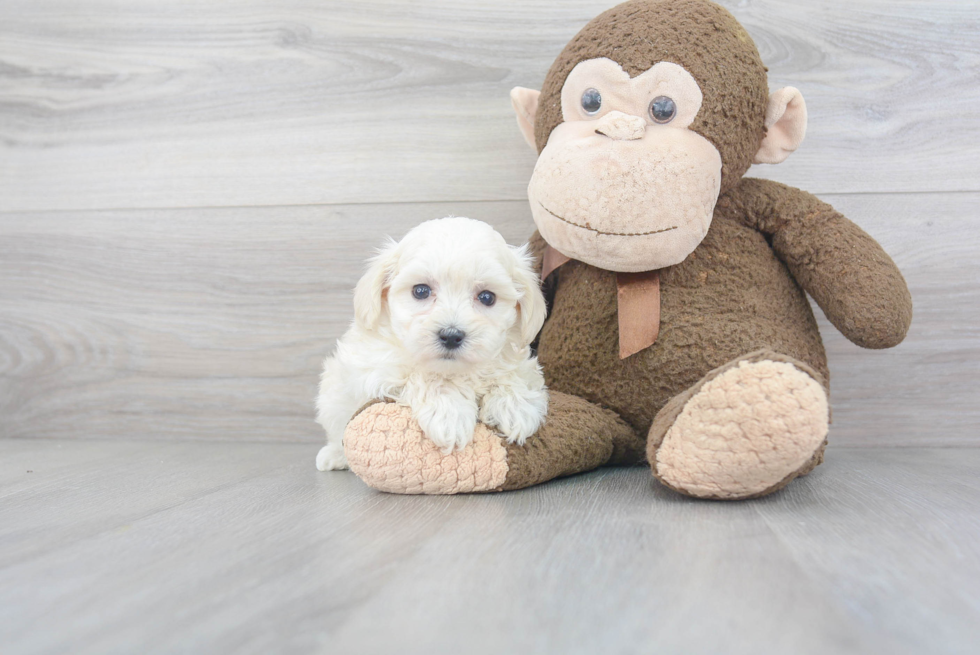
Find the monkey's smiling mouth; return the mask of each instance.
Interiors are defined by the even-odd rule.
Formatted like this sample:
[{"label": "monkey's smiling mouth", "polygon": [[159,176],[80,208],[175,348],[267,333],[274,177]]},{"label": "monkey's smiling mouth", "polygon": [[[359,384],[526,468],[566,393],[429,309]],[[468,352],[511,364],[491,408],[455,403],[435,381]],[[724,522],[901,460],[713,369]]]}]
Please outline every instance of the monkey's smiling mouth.
[{"label": "monkey's smiling mouth", "polygon": [[630,237],[635,236],[643,236],[663,233],[672,230],[677,229],[677,225],[666,228],[644,232],[627,233],[609,232],[599,230],[586,225],[582,225],[568,220],[555,213],[538,201],[538,204],[547,212],[556,218],[568,224],[576,227],[594,232],[601,235]]}]

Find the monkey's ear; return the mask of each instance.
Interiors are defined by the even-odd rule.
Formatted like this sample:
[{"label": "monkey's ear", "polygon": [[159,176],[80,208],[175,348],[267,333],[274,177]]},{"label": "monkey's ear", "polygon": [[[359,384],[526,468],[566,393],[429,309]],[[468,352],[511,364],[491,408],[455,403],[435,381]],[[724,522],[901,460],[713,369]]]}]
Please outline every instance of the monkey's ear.
[{"label": "monkey's ear", "polygon": [[368,270],[355,286],[354,297],[355,321],[358,327],[365,330],[372,330],[377,327],[383,310],[384,296],[391,279],[394,275],[398,259],[397,242],[390,240],[381,248],[376,256],[370,260]]},{"label": "monkey's ear", "polygon": [[537,151],[534,132],[534,124],[537,110],[540,91],[521,87],[514,87],[510,93],[511,101],[517,117],[518,125],[525,140],[531,148]]},{"label": "monkey's ear", "polygon": [[805,136],[807,121],[807,112],[805,102],[799,90],[793,87],[786,87],[771,94],[766,110],[765,125],[767,132],[754,159],[755,164],[777,164],[785,160],[800,144]]}]

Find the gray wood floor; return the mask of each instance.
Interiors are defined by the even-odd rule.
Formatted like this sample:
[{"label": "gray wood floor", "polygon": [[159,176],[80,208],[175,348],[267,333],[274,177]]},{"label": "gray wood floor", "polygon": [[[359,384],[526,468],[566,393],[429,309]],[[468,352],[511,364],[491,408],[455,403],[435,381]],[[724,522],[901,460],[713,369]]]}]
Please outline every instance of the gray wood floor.
[{"label": "gray wood floor", "polygon": [[293,444],[59,441],[0,440],[0,640],[4,653],[310,652],[351,653],[975,653],[980,634],[980,449],[830,449],[827,464],[782,492],[762,500],[729,504],[688,500],[656,486],[646,469],[607,469],[518,492],[486,496],[408,497],[375,493],[348,472],[320,473],[313,468],[314,446]]}]

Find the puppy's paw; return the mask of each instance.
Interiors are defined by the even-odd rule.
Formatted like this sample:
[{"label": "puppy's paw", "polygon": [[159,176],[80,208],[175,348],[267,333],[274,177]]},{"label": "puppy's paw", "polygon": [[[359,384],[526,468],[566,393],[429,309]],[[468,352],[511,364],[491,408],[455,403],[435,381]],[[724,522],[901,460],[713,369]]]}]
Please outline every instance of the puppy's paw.
[{"label": "puppy's paw", "polygon": [[455,448],[462,449],[472,441],[477,422],[477,411],[474,403],[445,401],[434,405],[427,405],[416,412],[416,418],[424,434],[447,454]]},{"label": "puppy's paw", "polygon": [[486,425],[497,428],[506,438],[508,442],[523,445],[526,440],[537,432],[544,420],[547,410],[548,399],[546,390],[529,390],[519,391],[505,387],[498,387],[483,397],[480,419]]},{"label": "puppy's paw", "polygon": [[342,443],[329,443],[320,450],[316,458],[316,463],[317,469],[321,471],[340,470],[349,469],[348,462],[344,451]]}]

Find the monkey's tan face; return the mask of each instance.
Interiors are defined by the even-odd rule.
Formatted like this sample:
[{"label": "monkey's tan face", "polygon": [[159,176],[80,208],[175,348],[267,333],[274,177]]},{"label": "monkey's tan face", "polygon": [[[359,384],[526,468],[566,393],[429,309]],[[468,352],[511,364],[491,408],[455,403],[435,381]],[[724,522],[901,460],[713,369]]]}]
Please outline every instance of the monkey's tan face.
[{"label": "monkey's tan face", "polygon": [[611,271],[636,272],[666,267],[683,261],[699,244],[709,228],[720,187],[722,163],[718,150],[702,136],[689,129],[702,104],[702,92],[693,77],[679,65],[663,61],[633,79],[613,60],[602,58],[580,62],[569,74],[560,94],[564,122],[554,129],[537,162],[528,190],[534,221],[545,240],[565,255]]}]

